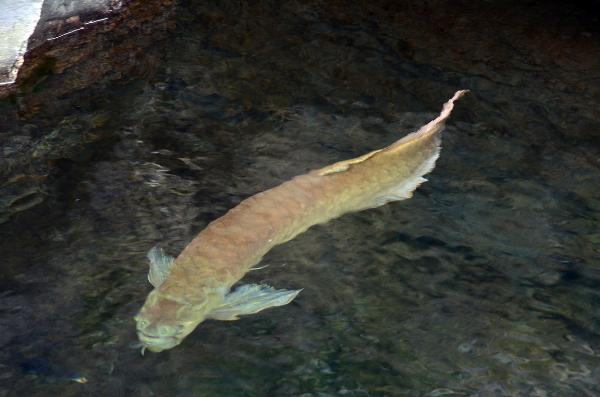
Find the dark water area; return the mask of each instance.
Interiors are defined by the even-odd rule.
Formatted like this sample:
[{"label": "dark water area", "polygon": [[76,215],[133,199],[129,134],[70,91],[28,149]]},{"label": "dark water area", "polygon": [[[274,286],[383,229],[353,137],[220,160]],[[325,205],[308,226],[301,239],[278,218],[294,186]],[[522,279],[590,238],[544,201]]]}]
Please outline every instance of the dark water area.
[{"label": "dark water area", "polygon": [[[143,55],[127,60],[140,66],[129,74],[110,77],[33,110],[27,107],[28,96],[77,80],[77,69],[49,76],[34,90],[1,102],[5,166],[17,144],[30,147],[33,161],[52,165],[46,190],[3,197],[11,214],[0,227],[0,396],[538,396],[600,396],[600,151],[599,88],[600,36],[584,4],[563,9],[553,3],[543,7],[527,2],[513,10],[487,3],[480,9],[435,2],[427,6],[324,2],[207,3],[187,1],[176,3],[172,29]],[[206,321],[176,349],[140,356],[133,318],[149,292],[146,252],[157,243],[174,256],[210,222],[247,197],[310,170],[383,147],[432,119],[457,89],[472,90],[458,105],[444,133],[442,154],[432,174],[411,199],[343,217],[312,229],[270,252],[261,263],[269,267],[248,274],[241,282],[262,282],[280,288],[304,290],[291,304],[230,322]]]}]

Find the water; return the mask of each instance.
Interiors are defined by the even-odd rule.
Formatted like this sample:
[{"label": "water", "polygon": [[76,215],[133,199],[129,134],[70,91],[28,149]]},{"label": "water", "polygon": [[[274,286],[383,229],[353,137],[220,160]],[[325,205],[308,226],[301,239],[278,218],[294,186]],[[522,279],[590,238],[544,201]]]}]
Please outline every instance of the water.
[{"label": "water", "polygon": [[[59,156],[57,187],[42,204],[0,225],[2,264],[0,279],[0,396],[217,396],[592,396],[600,394],[600,275],[598,219],[600,215],[598,146],[594,140],[593,102],[544,82],[526,71],[489,69],[499,80],[481,77],[476,67],[466,70],[417,48],[410,57],[395,46],[394,28],[325,17],[322,9],[290,3],[239,9],[189,2],[178,5],[177,26],[166,43],[156,43],[163,56],[153,75],[136,75],[77,96],[77,108],[54,103],[34,119],[12,124],[13,132],[51,125],[65,137],[96,134],[107,138],[78,156]],[[314,168],[384,146],[430,120],[458,88],[471,88],[473,94],[461,101],[446,130],[442,155],[429,179],[410,200],[346,216],[311,230],[269,253],[261,264],[270,267],[248,274],[243,282],[264,282],[277,288],[305,288],[293,303],[232,322],[206,321],[175,350],[140,357],[132,318],[148,293],[146,252],[157,243],[176,255],[205,225],[247,197]],[[84,385],[68,380],[73,373],[88,379]]]}]

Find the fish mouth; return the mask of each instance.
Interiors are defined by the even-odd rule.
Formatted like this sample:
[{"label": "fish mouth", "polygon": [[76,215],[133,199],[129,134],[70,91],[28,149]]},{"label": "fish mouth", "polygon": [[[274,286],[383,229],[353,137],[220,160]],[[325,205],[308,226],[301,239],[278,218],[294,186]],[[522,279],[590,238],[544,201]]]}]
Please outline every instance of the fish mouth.
[{"label": "fish mouth", "polygon": [[144,350],[147,349],[153,352],[158,352],[172,348],[179,344],[179,340],[177,338],[169,336],[160,336],[148,335],[141,331],[138,331],[138,337],[142,345]]}]

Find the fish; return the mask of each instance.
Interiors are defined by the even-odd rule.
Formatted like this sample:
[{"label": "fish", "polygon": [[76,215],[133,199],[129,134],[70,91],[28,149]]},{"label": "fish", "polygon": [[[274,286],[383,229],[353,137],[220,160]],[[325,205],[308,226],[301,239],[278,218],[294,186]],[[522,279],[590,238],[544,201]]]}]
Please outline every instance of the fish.
[{"label": "fish", "polygon": [[134,318],[138,338],[143,351],[161,352],[177,346],[201,323],[208,319],[230,321],[270,308],[289,304],[302,290],[279,289],[261,284],[244,284],[232,290],[233,286],[258,264],[266,253],[275,246],[289,241],[315,224],[322,224],[347,213],[378,207],[391,202],[408,199],[419,185],[427,180],[423,176],[433,170],[441,149],[441,133],[456,101],[469,91],[460,89],[444,104],[441,113],[432,121],[388,146],[349,160],[341,161],[296,177],[275,187],[251,196],[208,225],[187,245],[177,258],[169,257],[160,247],[153,247],[147,254],[150,264],[148,279],[154,288],[148,295],[141,309]]}]

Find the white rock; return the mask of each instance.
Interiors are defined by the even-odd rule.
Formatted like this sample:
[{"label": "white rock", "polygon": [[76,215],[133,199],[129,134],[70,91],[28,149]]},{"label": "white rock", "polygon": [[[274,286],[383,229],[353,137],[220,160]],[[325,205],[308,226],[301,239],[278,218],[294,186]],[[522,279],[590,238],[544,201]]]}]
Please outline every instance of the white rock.
[{"label": "white rock", "polygon": [[27,49],[28,39],[33,32],[37,24],[40,17],[43,0],[0,0],[0,84],[9,84],[15,81],[17,72],[23,61],[23,56]]}]

